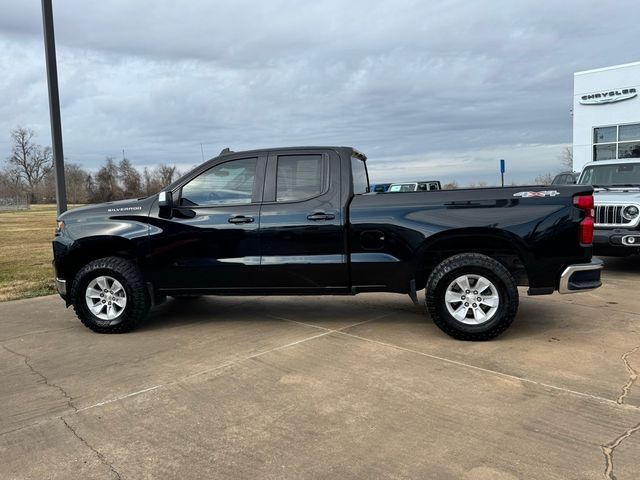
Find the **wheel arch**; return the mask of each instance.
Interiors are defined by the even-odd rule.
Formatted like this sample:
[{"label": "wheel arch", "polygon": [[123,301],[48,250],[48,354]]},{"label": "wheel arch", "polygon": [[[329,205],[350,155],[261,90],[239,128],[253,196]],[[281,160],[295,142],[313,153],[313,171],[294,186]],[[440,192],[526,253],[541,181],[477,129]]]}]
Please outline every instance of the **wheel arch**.
[{"label": "wheel arch", "polygon": [[96,236],[77,240],[64,258],[64,270],[60,272],[67,282],[67,290],[71,291],[72,284],[78,271],[85,265],[94,260],[107,257],[115,256],[138,262],[138,257],[134,243],[130,240],[116,236]]},{"label": "wheel arch", "polygon": [[508,231],[489,228],[460,228],[462,229],[448,230],[428,237],[416,251],[412,263],[417,266],[414,272],[417,290],[424,288],[430,274],[439,263],[452,256],[463,253],[476,253],[483,254],[495,259],[505,266],[514,276],[519,285],[528,285],[528,275],[527,266],[530,262],[531,257],[523,240],[516,235]]}]

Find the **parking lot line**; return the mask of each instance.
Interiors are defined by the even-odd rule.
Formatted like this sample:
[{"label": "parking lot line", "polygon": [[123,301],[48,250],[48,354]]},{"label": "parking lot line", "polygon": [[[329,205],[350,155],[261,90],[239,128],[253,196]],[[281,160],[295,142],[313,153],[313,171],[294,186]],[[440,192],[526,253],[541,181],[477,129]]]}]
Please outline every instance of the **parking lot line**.
[{"label": "parking lot line", "polygon": [[[188,379],[210,373],[236,364],[248,360],[260,357],[269,353],[290,347],[333,333],[333,331],[327,331],[322,333],[318,334],[264,351],[221,364],[217,366],[187,375],[179,378],[173,381],[160,384],[144,389],[110,399],[85,407],[78,409],[76,413],[81,412],[129,398],[168,386],[177,384]],[[60,415],[61,418],[66,415]]]},{"label": "parking lot line", "polygon": [[621,404],[614,400],[550,384],[533,380],[527,378],[505,373],[466,363],[444,357],[423,352],[392,344],[371,339],[339,330],[335,330],[334,333],[358,339],[364,341],[416,354],[448,363],[482,372],[543,387],[585,398],[589,398],[605,404],[617,407],[626,407],[635,410],[640,410],[640,407],[626,404]]},{"label": "parking lot line", "polygon": [[412,353],[482,372],[547,388],[573,395],[585,398],[589,398],[605,404],[618,407],[621,406],[629,407],[634,410],[640,410],[638,406],[624,404],[620,401],[582,392],[510,374],[466,363],[440,356],[431,354],[384,342],[348,333],[345,330],[389,316],[390,314],[386,314],[375,318],[363,321],[337,329],[333,329],[272,315],[268,315],[275,319],[286,321],[297,324],[316,328],[331,333],[336,333],[379,345]]}]

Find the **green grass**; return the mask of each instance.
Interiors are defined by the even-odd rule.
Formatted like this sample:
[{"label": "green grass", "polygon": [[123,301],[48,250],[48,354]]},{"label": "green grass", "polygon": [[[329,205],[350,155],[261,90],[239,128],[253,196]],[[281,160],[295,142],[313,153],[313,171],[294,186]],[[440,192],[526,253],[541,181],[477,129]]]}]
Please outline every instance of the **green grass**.
[{"label": "green grass", "polygon": [[53,278],[54,274],[52,263],[52,249],[51,242],[53,238],[56,225],[56,210],[55,205],[32,205],[30,211],[0,212],[0,301],[4,301],[45,295],[55,293]]}]

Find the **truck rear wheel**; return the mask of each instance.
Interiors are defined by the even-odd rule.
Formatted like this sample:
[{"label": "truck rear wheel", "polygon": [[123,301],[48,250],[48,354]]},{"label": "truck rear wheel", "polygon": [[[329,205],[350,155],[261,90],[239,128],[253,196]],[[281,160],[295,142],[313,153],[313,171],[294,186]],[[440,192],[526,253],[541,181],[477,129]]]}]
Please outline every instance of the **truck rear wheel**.
[{"label": "truck rear wheel", "polygon": [[427,282],[426,291],[427,309],[436,325],[449,336],[460,340],[483,341],[495,338],[506,330],[514,320],[518,309],[519,300],[516,282],[510,272],[499,262],[485,255],[473,253],[451,256],[435,267]]},{"label": "truck rear wheel", "polygon": [[71,293],[74,309],[78,317],[85,326],[98,333],[123,333],[134,329],[140,321],[147,317],[150,306],[149,297],[141,273],[134,263],[119,257],[107,257],[90,262],[78,272],[73,282]]}]

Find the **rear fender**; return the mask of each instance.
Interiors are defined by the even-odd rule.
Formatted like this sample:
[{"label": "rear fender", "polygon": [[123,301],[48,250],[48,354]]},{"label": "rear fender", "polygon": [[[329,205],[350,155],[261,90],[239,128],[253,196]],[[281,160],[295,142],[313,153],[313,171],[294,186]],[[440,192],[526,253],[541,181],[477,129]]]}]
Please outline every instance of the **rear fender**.
[{"label": "rear fender", "polygon": [[428,237],[416,251],[412,260],[412,264],[417,266],[415,273],[416,285],[418,289],[424,288],[429,273],[436,265],[446,258],[459,253],[479,253],[488,255],[500,261],[510,270],[523,278],[517,278],[520,284],[526,283],[528,274],[528,266],[534,260],[524,241],[516,235],[505,230],[475,227],[447,230]]}]

